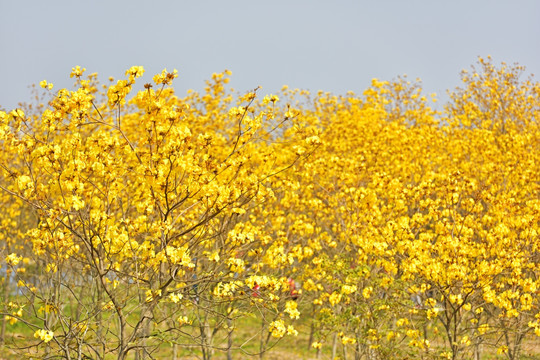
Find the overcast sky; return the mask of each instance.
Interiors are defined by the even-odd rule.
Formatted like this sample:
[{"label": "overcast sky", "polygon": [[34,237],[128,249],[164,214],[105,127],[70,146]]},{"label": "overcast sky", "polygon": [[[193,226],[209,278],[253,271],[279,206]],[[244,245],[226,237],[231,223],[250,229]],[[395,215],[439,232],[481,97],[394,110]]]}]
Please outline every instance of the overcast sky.
[{"label": "overcast sky", "polygon": [[242,93],[261,85],[263,94],[277,92],[283,85],[315,91],[320,90],[341,94],[351,90],[359,94],[368,87],[372,78],[390,80],[406,73],[410,79],[421,78],[426,93],[442,93],[459,85],[459,72],[475,63],[478,56],[492,55],[494,62],[520,63],[540,78],[540,0],[416,0],[345,1],[309,0],[237,1],[233,0],[191,1],[110,0],[86,1],[0,0],[0,107],[8,110],[16,107],[18,102],[30,101],[29,85],[45,79],[53,83],[56,90],[73,85],[69,75],[72,67],[79,65],[99,74],[102,81],[110,76],[123,77],[125,70],[133,65],[143,65],[147,71],[141,83],[152,81],[151,76],[165,68],[179,70],[179,76],[174,85],[180,95],[188,89],[201,90],[212,73],[228,69],[233,72],[231,86]]}]

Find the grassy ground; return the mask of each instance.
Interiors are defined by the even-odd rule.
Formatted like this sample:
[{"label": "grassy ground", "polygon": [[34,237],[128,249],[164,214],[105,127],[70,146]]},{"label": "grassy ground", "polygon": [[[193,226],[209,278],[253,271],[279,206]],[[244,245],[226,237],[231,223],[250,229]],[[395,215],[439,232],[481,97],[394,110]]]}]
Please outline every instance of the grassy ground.
[{"label": "grassy ground", "polygon": [[[310,346],[310,319],[305,319],[294,326],[299,330],[298,336],[287,336],[277,342],[271,337],[269,345],[263,356],[265,360],[289,359],[294,360],[332,360],[332,336],[328,337],[323,347],[319,353]],[[233,359],[259,359],[261,333],[268,334],[266,330],[262,330],[260,320],[254,317],[244,317],[233,333]],[[35,340],[29,330],[19,323],[7,327],[7,346],[0,346],[0,360],[21,360],[27,358],[20,350],[13,350],[14,346],[20,349],[32,344]],[[522,353],[520,360],[540,360],[540,342],[532,336],[524,341]],[[179,348],[177,350],[177,360],[189,360],[202,359],[201,352],[198,347],[186,348]],[[173,359],[173,346],[165,342],[152,353],[153,358],[165,360]],[[485,348],[481,360],[496,359],[506,359],[505,355],[497,354],[495,348]],[[353,349],[349,347],[346,358],[342,344],[338,344],[335,352],[338,359],[354,359]],[[227,336],[223,334],[214,341],[215,346],[223,349],[227,347]],[[225,351],[215,350],[212,359],[228,359]],[[435,350],[440,345],[432,341],[432,345]],[[127,360],[134,360],[136,355],[132,355]],[[43,357],[39,355],[33,359],[39,359]],[[115,358],[112,354],[107,360]],[[193,329],[195,334],[197,329]]]},{"label": "grassy ground", "polygon": [[[327,344],[318,355],[316,350],[308,347],[309,334],[305,332],[300,332],[298,336],[286,338],[280,341],[273,347],[266,351],[264,355],[264,360],[279,360],[283,359],[298,360],[331,360],[331,344]],[[528,339],[524,344],[520,360],[540,360],[540,342],[535,342],[534,339]],[[233,353],[233,359],[259,359],[259,356],[247,354],[243,352],[258,353],[257,344],[253,344],[244,348],[243,351],[237,349]],[[6,347],[0,346],[0,360],[21,360],[25,358],[19,351],[12,350]],[[190,350],[186,349],[180,349],[177,354],[177,360],[194,360],[202,359],[201,352],[197,349]],[[164,344],[152,354],[153,358],[158,359],[172,359],[173,350],[171,344]],[[482,360],[499,359],[506,359],[505,355],[497,355],[495,349],[490,349],[483,352]],[[212,359],[227,359],[226,352],[215,351]],[[247,334],[253,332],[248,328],[242,328],[237,335],[237,339]],[[343,351],[343,347],[339,344],[336,355],[338,359],[345,359]],[[346,359],[353,359],[354,355],[350,348]],[[16,345],[24,346],[22,341]],[[136,359],[134,355],[128,359]],[[34,357],[37,360],[42,356]],[[114,360],[114,355],[109,358]],[[245,332],[245,334],[240,334],[240,332]]]},{"label": "grassy ground", "polygon": [[[331,354],[330,349],[324,349],[318,356],[315,350],[307,350],[306,344],[292,343],[287,344],[283,343],[267,351],[264,355],[264,360],[279,360],[283,359],[298,360],[331,360]],[[530,342],[524,346],[524,348],[519,360],[540,360],[540,345]],[[0,360],[21,360],[26,358],[18,352],[5,347],[0,346]],[[164,345],[152,356],[156,359],[172,359],[172,347],[169,345]],[[203,358],[197,351],[191,354],[186,354],[185,351],[180,351],[176,360],[194,360]],[[487,351],[482,354],[482,360],[499,359],[508,359],[503,355],[497,355],[495,351]],[[259,359],[259,356],[249,355],[236,351],[233,354],[233,359]],[[212,359],[227,359],[226,353],[222,352],[215,352]],[[344,359],[342,349],[338,349],[337,359]],[[354,355],[349,353],[347,359],[353,359]],[[40,356],[32,358],[36,360],[42,358]],[[128,359],[133,359],[136,357],[132,356]],[[111,355],[111,360],[115,357]]]}]

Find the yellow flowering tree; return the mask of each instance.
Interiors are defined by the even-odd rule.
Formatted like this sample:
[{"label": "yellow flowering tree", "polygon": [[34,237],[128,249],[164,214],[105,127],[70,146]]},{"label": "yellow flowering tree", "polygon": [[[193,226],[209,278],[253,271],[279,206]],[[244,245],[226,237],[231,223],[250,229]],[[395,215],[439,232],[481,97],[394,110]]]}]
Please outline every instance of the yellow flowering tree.
[{"label": "yellow flowering tree", "polygon": [[[490,59],[479,59],[478,69],[462,74],[463,86],[455,90],[441,113],[432,108],[436,98],[423,96],[420,82],[375,80],[361,95],[350,93],[340,96],[284,88],[280,93],[258,97],[255,90],[235,97],[227,89],[230,72],[214,74],[203,92],[178,97],[171,85],[178,72],[164,70],[134,95],[131,91],[145,70],[137,65],[107,86],[99,85],[95,74],[84,77],[85,68],[72,68],[77,87],[53,92],[49,104],[0,113],[0,181],[1,193],[0,238],[4,281],[2,307],[7,344],[16,347],[14,329],[26,329],[24,345],[34,357],[45,355],[102,358],[154,358],[169,343],[172,358],[189,352],[208,360],[219,351],[230,359],[238,353],[262,357],[286,336],[306,337],[320,358],[323,353],[355,359],[476,359],[497,354],[516,360],[540,334],[539,265],[540,172],[539,86],[532,78],[521,80],[521,66],[493,65]],[[50,92],[53,85],[44,81],[39,85]]]},{"label": "yellow flowering tree", "polygon": [[[226,110],[230,102],[223,93],[223,75],[216,75],[205,96],[191,95],[184,99],[177,98],[170,86],[177,73],[164,71],[129,101],[128,96],[136,80],[144,71],[142,67],[133,67],[126,72],[126,79],[109,86],[101,103],[93,75],[83,80],[84,69],[76,67],[71,74],[77,79],[78,88],[74,91],[59,89],[48,107],[37,117],[28,117],[20,110],[3,116],[2,153],[12,155],[2,160],[4,192],[32,206],[39,222],[26,233],[26,242],[32,246],[37,272],[19,285],[29,300],[28,311],[34,313],[34,319],[26,321],[28,326],[36,329],[37,338],[67,356],[79,353],[103,357],[112,351],[122,360],[132,351],[142,356],[156,350],[163,338],[152,329],[172,314],[181,320],[187,306],[183,298],[205,315],[198,315],[201,347],[206,351],[213,346],[207,332],[208,301],[213,307],[220,280],[244,271],[243,246],[249,249],[249,240],[243,232],[234,236],[235,225],[252,200],[262,202],[273,194],[266,186],[270,177],[290,160],[275,160],[276,146],[258,137],[265,114],[255,114],[249,109],[256,93],[249,93],[241,99],[241,105]],[[185,335],[182,326],[191,320],[175,322],[164,334]],[[190,342],[197,337],[188,333]]]}]

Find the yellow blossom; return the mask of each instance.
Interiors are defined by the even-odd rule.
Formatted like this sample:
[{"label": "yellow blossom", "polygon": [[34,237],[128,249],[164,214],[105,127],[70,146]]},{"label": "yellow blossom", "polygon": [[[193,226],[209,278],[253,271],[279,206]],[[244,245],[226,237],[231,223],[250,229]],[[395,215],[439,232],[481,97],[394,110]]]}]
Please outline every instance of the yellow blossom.
[{"label": "yellow blossom", "polygon": [[34,337],[39,339],[46,343],[52,340],[54,336],[54,334],[53,332],[49,330],[39,329],[34,333]]},{"label": "yellow blossom", "polygon": [[24,258],[21,256],[19,256],[14,253],[12,253],[7,256],[6,256],[5,260],[7,264],[14,266],[18,265],[18,263]]}]

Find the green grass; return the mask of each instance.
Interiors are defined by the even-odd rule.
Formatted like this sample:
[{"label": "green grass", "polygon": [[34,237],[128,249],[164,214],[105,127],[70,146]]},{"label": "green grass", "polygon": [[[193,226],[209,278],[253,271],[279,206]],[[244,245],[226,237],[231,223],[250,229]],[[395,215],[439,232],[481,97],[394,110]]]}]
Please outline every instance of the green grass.
[{"label": "green grass", "polygon": [[[311,323],[312,319],[307,316],[309,311],[305,311],[304,317],[299,320],[295,321],[294,325],[298,332],[298,336],[286,336],[279,340],[271,338],[263,357],[267,360],[287,359],[298,360],[312,360],[317,359],[317,350],[312,348],[309,343]],[[232,355],[233,359],[258,359],[260,350],[260,339],[263,334],[266,340],[268,333],[265,326],[263,331],[261,320],[258,316],[247,314],[236,322],[233,337]],[[33,337],[34,329],[30,328],[21,322],[6,326],[6,345],[0,345],[0,360],[21,360],[26,358],[20,350],[15,350],[37,344],[38,340]],[[202,359],[202,353],[200,347],[196,346],[200,335],[198,327],[193,326],[186,326],[181,328],[195,340],[190,341],[190,346],[177,346],[177,360]],[[521,360],[540,360],[540,341],[539,343],[532,333],[524,342]],[[214,345],[219,348],[214,350],[212,359],[227,359],[227,354],[225,350],[218,350],[227,348],[227,332],[222,329],[216,335]],[[152,355],[154,359],[172,359],[173,347],[170,342],[164,342],[154,348]],[[319,356],[321,360],[331,359],[333,333],[329,333],[325,340]],[[103,322],[106,326],[103,330],[109,329],[113,334],[117,329],[117,323],[113,314],[104,313]],[[497,355],[494,347],[484,347],[482,359],[505,359],[505,355]],[[445,345],[441,339],[432,342],[433,355]],[[41,353],[33,359],[42,358],[46,345],[42,345],[32,349]],[[339,359],[344,359],[343,346],[339,342],[336,353]],[[354,350],[351,346],[347,349],[347,359],[354,359]],[[189,318],[195,318],[193,307],[184,309]],[[135,322],[141,314],[136,311],[131,314],[129,321]],[[51,352],[55,353],[57,345],[50,343]],[[116,354],[111,354],[106,357],[107,360],[116,358]],[[110,345],[114,344],[115,339],[109,334]],[[135,360],[135,354],[131,353],[129,360]],[[71,309],[67,307],[63,310],[68,313]],[[148,343],[152,345],[155,341],[149,339]],[[36,323],[35,319],[27,319]],[[163,325],[156,328],[164,329]]]}]

